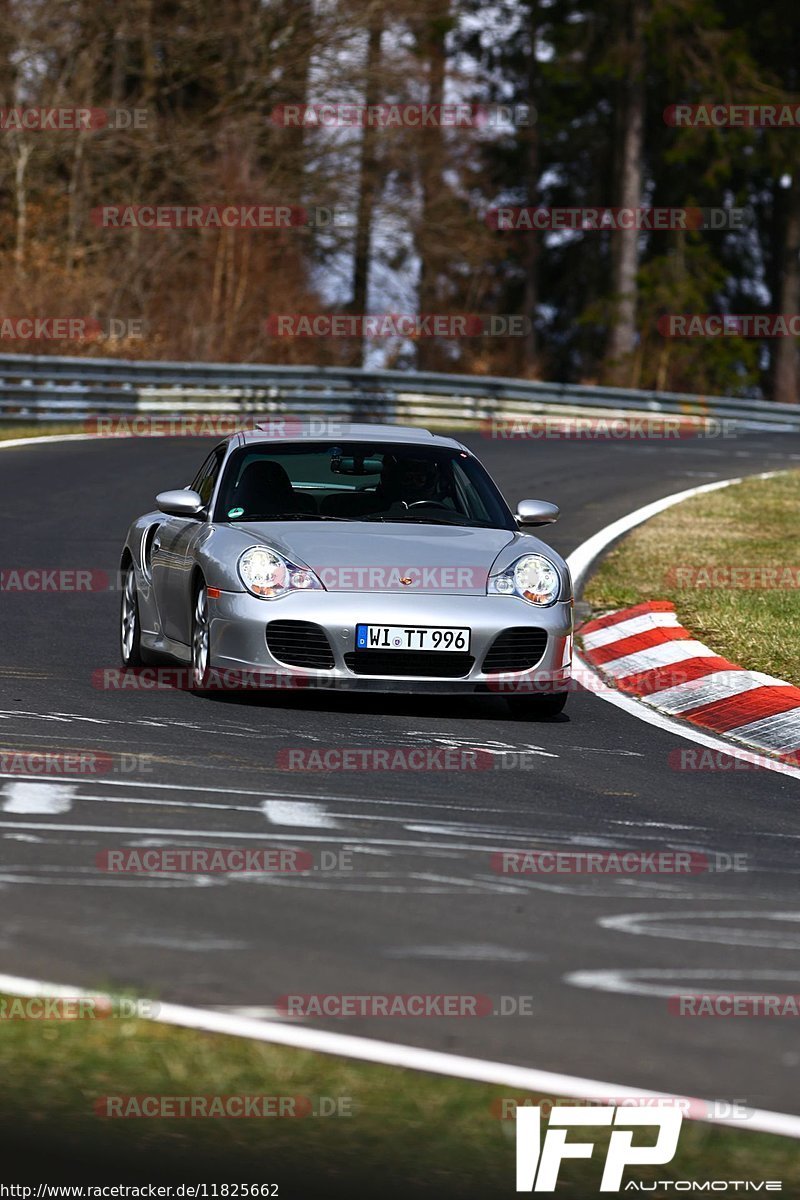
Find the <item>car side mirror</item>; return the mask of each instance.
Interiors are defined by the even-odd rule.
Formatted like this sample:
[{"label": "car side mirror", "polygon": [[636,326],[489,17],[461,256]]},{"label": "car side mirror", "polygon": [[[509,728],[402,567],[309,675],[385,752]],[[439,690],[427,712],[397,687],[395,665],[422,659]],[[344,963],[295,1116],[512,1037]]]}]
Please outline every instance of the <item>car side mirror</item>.
[{"label": "car side mirror", "polygon": [[526,499],[519,502],[516,512],[516,520],[519,527],[534,526],[539,526],[553,523],[557,520],[561,512],[557,505],[544,501],[532,499]]},{"label": "car side mirror", "polygon": [[204,506],[201,497],[195,490],[188,489],[174,489],[161,492],[155,497],[158,510],[168,515],[180,517],[190,517],[199,515],[203,510]]}]

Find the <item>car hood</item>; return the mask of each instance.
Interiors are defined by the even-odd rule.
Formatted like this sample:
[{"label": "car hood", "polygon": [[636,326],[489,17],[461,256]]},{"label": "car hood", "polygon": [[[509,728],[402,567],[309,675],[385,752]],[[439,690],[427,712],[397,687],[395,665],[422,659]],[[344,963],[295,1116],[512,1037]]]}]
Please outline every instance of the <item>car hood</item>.
[{"label": "car hood", "polygon": [[450,526],[386,524],[365,522],[353,523],[301,522],[257,522],[235,525],[237,531],[272,547],[293,561],[311,567],[329,591],[442,592],[485,595],[488,575],[496,556],[518,536],[510,530]]}]

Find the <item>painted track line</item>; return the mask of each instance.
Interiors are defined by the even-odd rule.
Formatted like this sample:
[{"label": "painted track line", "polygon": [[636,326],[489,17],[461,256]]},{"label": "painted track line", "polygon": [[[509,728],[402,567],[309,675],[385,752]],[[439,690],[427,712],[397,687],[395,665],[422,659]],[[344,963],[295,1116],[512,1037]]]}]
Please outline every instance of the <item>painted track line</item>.
[{"label": "painted track line", "polygon": [[[624,1099],[677,1100],[688,1103],[687,1119],[800,1139],[800,1116],[758,1109],[747,1110],[747,1118],[710,1116],[713,1102],[558,1073],[430,1050],[357,1036],[324,1031],[295,1024],[256,1019],[231,1013],[167,1003],[157,1006],[157,1014],[141,1018],[164,1024],[269,1043],[381,1065],[523,1090],[546,1096],[617,1102]],[[23,997],[98,997],[109,994],[8,975],[0,975],[0,992]]]},{"label": "painted track line", "polygon": [[64,434],[48,435],[11,439],[0,439],[0,449],[22,446],[73,441],[98,440],[98,434],[79,433],[77,434]]},{"label": "painted track line", "polygon": [[[676,504],[695,496],[728,487],[741,482],[743,477],[736,478],[699,485],[668,496],[637,509],[600,530],[575,549],[566,560],[571,572],[575,595],[579,594],[589,572],[597,558],[614,542],[634,528]],[[780,473],[776,471],[755,474],[752,478],[770,478]]]}]

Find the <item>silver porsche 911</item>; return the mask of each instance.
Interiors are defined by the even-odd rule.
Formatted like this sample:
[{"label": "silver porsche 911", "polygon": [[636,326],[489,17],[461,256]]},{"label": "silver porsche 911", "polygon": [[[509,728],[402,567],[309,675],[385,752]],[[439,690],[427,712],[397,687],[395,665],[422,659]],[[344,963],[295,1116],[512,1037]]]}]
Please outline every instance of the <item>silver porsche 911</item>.
[{"label": "silver porsche 911", "polygon": [[212,676],[261,678],[273,686],[312,686],[383,692],[498,693],[521,715],[555,716],[566,705],[572,657],[572,591],[567,564],[527,529],[555,521],[559,508],[540,500],[522,500],[514,516],[479,460],[456,440],[416,428],[354,424],[337,426],[334,437],[304,436],[291,427],[281,435],[266,426],[234,434],[212,450],[187,488],[159,493],[154,510],[132,523],[121,559],[121,649],[124,666],[134,668],[165,655],[187,665],[191,686],[204,691]]}]

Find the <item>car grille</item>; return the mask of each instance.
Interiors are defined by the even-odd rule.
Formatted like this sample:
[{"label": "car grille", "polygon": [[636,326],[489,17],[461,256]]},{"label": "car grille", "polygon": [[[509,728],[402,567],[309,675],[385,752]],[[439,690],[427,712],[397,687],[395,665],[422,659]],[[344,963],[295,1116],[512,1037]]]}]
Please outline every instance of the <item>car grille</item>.
[{"label": "car grille", "polygon": [[319,625],[309,622],[289,620],[270,621],[266,629],[266,640],[270,653],[278,660],[288,665],[306,668],[321,669],[331,669],[335,665],[333,653],[326,633]]},{"label": "car grille", "polygon": [[533,627],[514,627],[504,631],[495,638],[484,659],[483,666],[483,673],[488,674],[521,671],[534,667],[542,658],[547,644],[547,634],[545,630]]},{"label": "car grille", "polygon": [[468,675],[474,664],[474,658],[462,653],[435,652],[363,650],[350,652],[344,655],[346,666],[356,675],[420,676],[446,678],[458,678]]}]

